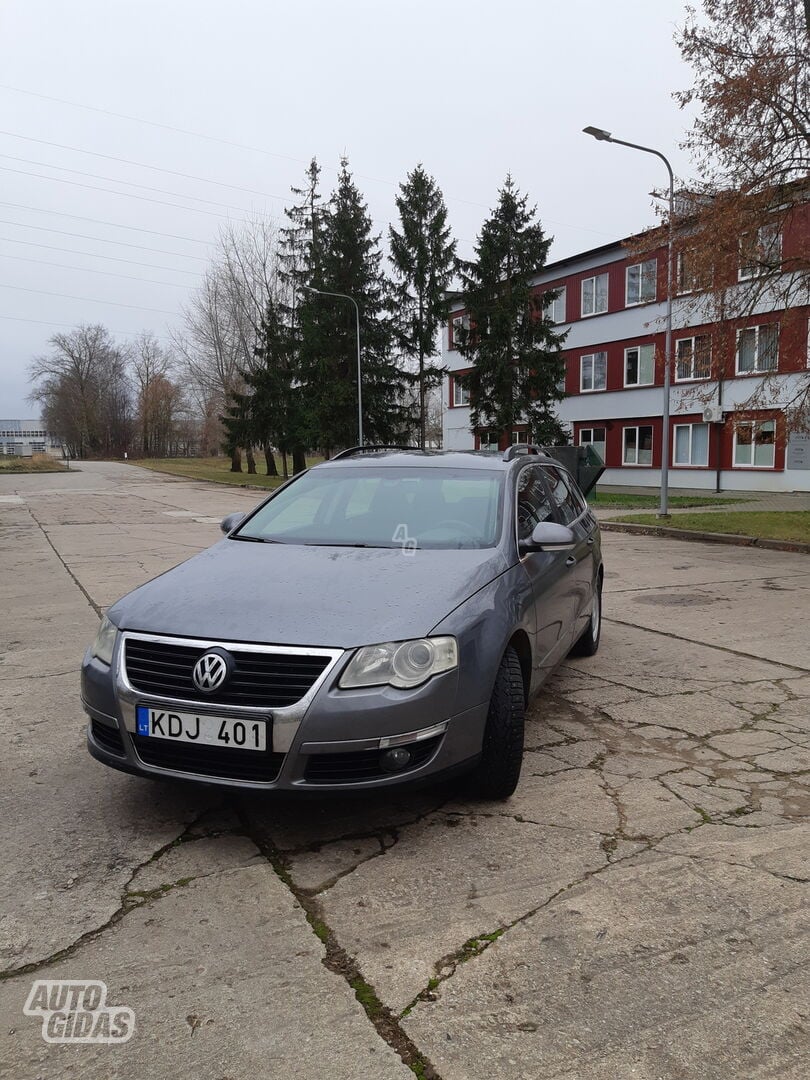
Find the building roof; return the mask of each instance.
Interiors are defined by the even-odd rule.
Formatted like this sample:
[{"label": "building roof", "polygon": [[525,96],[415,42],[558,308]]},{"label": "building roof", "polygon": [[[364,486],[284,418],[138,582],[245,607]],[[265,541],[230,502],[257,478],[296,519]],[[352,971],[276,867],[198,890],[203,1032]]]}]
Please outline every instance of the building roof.
[{"label": "building roof", "polygon": [[41,418],[7,419],[0,418],[0,430],[17,434],[22,434],[23,432],[42,431],[47,431]]}]

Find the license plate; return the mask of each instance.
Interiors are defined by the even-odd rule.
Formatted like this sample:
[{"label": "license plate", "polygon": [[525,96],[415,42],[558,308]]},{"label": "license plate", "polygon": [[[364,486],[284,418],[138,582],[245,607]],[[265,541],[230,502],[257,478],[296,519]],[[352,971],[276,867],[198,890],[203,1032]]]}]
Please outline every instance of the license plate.
[{"label": "license plate", "polygon": [[136,709],[137,735],[164,739],[187,743],[265,752],[267,748],[267,722],[262,720],[244,720],[157,709],[140,705]]}]

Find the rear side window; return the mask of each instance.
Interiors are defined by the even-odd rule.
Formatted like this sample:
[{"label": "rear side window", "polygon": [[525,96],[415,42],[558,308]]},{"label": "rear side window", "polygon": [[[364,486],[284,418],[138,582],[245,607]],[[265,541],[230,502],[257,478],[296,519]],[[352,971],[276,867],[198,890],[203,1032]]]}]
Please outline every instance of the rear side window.
[{"label": "rear side window", "polygon": [[551,499],[561,522],[566,525],[570,525],[574,521],[587,509],[587,505],[569,477],[562,470],[552,467],[547,467],[546,474],[551,492]]},{"label": "rear side window", "polygon": [[536,525],[542,522],[553,519],[553,511],[543,479],[543,469],[538,466],[527,466],[518,474],[516,513],[518,541],[529,539]]}]

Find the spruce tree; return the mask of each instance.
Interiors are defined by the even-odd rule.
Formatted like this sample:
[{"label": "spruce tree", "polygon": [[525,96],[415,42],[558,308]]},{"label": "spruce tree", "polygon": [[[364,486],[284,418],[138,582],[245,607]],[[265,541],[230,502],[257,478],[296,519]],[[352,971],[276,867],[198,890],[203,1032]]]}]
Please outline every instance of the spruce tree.
[{"label": "spruce tree", "polygon": [[418,366],[419,446],[425,446],[426,396],[430,390],[441,382],[443,368],[430,362],[436,354],[437,332],[448,313],[447,292],[454,270],[455,248],[447,222],[447,211],[441,190],[420,163],[409,173],[396,198],[401,229],[389,228],[390,254],[396,280],[394,287],[394,321],[397,343],[400,351]]},{"label": "spruce tree", "polygon": [[285,210],[289,225],[280,230],[280,276],[285,288],[285,297],[278,310],[278,335],[287,337],[285,355],[290,384],[286,405],[286,427],[289,449],[293,456],[293,470],[297,473],[306,468],[305,447],[321,445],[317,433],[317,419],[313,412],[313,399],[305,372],[313,372],[329,327],[323,323],[324,314],[316,298],[303,287],[315,284],[321,279],[323,221],[326,211],[319,190],[320,167],[314,157],[306,170],[304,186],[290,189],[299,201]]},{"label": "spruce tree", "polygon": [[531,280],[544,267],[551,238],[546,238],[535,213],[508,174],[497,205],[482,227],[475,246],[475,259],[457,264],[462,283],[462,303],[469,317],[469,330],[460,332],[459,350],[472,369],[461,381],[470,388],[470,422],[473,433],[492,428],[502,435],[527,424],[530,439],[547,445],[567,441],[552,407],[563,398],[564,362],[560,348],[565,336],[558,334],[544,312],[542,293],[532,290]]},{"label": "spruce tree", "polygon": [[[392,358],[393,328],[389,315],[390,289],[382,267],[382,255],[364,199],[354,183],[346,159],[342,160],[337,185],[322,220],[317,263],[313,268],[312,287],[352,297],[359,307],[362,359],[362,403],[365,442],[391,443],[403,440],[414,423],[413,409],[407,403],[407,389],[414,381]],[[301,312],[302,337],[300,378],[306,394],[306,415],[311,445],[321,445],[327,453],[336,448],[354,445],[357,441],[357,336],[354,305],[339,297],[312,295]]]},{"label": "spruce tree", "polygon": [[264,448],[268,475],[277,475],[271,447],[277,446],[282,454],[285,479],[287,475],[287,455],[295,443],[295,433],[290,429],[295,388],[290,359],[290,336],[281,320],[278,304],[270,299],[261,323],[259,341],[254,351],[256,362],[252,370],[242,372],[245,383],[245,392],[232,395],[227,415],[223,420],[229,442],[241,438],[244,444],[258,444]]}]

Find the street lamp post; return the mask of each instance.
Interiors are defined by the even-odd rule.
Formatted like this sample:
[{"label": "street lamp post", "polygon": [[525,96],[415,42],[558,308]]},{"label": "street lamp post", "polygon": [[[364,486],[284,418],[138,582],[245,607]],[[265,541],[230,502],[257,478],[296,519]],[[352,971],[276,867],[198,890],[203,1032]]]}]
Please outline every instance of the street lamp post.
[{"label": "street lamp post", "polygon": [[340,298],[348,300],[354,305],[356,316],[357,362],[357,389],[358,411],[358,443],[360,447],[364,446],[362,403],[361,348],[361,338],[359,308],[355,299],[350,295],[318,289],[304,284],[303,289],[316,295]]},{"label": "street lamp post", "polygon": [[662,445],[661,490],[658,516],[662,518],[668,517],[668,494],[670,439],[670,400],[672,349],[672,302],[673,280],[673,230],[674,208],[674,174],[670,163],[664,154],[652,148],[618,139],[605,130],[589,126],[582,131],[598,140],[614,143],[654,155],[664,162],[669,176],[669,205],[668,226],[665,355],[662,420],[663,426]]}]

